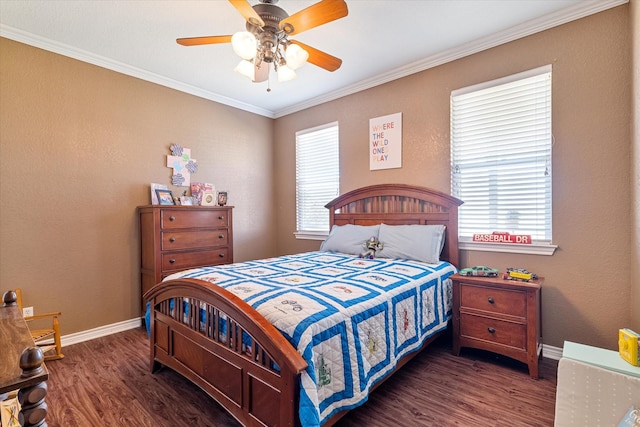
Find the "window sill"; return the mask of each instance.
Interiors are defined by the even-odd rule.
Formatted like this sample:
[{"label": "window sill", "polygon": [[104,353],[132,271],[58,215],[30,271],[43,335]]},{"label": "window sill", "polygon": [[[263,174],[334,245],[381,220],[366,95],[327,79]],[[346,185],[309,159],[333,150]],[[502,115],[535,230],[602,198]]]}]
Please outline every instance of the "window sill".
[{"label": "window sill", "polygon": [[[465,241],[459,241],[459,249],[464,250],[489,252],[512,253],[549,256],[553,255],[558,245],[544,244],[532,244],[528,245],[508,244],[484,243]],[[315,240],[322,241],[326,239],[329,233],[325,232],[298,231],[294,233],[296,239],[307,240]]]},{"label": "window sill", "polygon": [[296,239],[311,240],[320,240],[322,241],[326,239],[329,233],[327,232],[321,232],[301,231],[298,231],[294,232]]},{"label": "window sill", "polygon": [[490,252],[513,253],[521,254],[538,255],[550,256],[553,255],[558,245],[544,244],[536,244],[524,245],[512,244],[490,243],[484,243],[465,241],[459,241],[459,248],[462,250],[479,251]]}]

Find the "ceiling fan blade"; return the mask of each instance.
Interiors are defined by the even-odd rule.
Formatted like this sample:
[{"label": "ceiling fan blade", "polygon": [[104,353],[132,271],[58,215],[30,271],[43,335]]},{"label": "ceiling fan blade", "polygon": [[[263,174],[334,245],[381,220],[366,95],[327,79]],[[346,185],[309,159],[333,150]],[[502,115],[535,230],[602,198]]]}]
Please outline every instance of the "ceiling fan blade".
[{"label": "ceiling fan blade", "polygon": [[208,36],[200,37],[184,38],[180,38],[176,40],[178,44],[185,46],[204,45],[210,44],[227,43],[231,43],[231,35],[225,35],[223,36]]},{"label": "ceiling fan blade", "polygon": [[343,0],[323,0],[298,12],[282,20],[279,25],[282,30],[289,35],[293,35],[344,17],[348,15],[347,3]]},{"label": "ceiling fan blade", "polygon": [[262,19],[248,2],[247,0],[229,0],[229,1],[247,21],[251,24],[261,27],[265,25],[264,21]]},{"label": "ceiling fan blade", "polygon": [[342,60],[338,58],[319,50],[302,43],[298,41],[291,40],[291,44],[292,43],[296,44],[308,52],[309,56],[307,62],[311,63],[328,71],[332,72],[340,68]]}]

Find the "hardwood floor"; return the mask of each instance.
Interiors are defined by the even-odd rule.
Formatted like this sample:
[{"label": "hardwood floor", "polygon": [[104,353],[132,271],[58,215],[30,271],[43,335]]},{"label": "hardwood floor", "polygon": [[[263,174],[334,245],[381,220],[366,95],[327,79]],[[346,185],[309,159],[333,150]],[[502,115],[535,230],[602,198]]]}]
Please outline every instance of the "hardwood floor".
[{"label": "hardwood floor", "polygon": [[[443,337],[409,363],[376,390],[365,405],[350,412],[338,422],[337,427],[384,426],[465,426],[484,427],[553,426],[557,361],[543,359],[540,368],[542,379],[534,380],[529,377],[526,365],[482,351],[463,349],[461,357],[452,356],[450,338]],[[50,373],[47,400],[49,410],[46,420],[50,427],[144,426],[155,427],[207,426],[235,427],[240,425],[205,393],[168,368],[152,375],[149,371],[148,342],[144,329],[140,328],[66,347],[64,359],[46,363]]]}]

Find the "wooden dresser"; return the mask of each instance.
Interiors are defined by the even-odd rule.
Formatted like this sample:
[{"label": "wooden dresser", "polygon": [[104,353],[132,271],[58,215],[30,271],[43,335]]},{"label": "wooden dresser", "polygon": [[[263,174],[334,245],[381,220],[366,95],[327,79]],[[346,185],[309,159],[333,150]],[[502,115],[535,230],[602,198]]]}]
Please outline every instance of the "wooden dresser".
[{"label": "wooden dresser", "polygon": [[453,284],[453,353],[459,356],[461,347],[471,347],[495,352],[527,364],[531,378],[538,378],[538,360],[542,353],[541,324],[541,302],[540,295],[543,278],[539,278],[535,281],[525,282],[495,278],[462,276],[456,274],[451,277]]},{"label": "wooden dresser", "polygon": [[141,242],[141,289],[142,295],[170,274],[187,269],[211,265],[233,263],[232,206],[214,206],[210,207],[194,206],[149,206],[138,207]]}]

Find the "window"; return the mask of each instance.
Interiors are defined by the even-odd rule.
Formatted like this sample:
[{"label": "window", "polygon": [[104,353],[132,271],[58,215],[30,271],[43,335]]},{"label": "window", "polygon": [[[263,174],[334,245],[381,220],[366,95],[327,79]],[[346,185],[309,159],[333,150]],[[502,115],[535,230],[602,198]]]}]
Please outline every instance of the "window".
[{"label": "window", "polygon": [[489,234],[495,231],[523,235],[530,235],[534,245],[552,247],[551,170],[551,65],[479,85],[453,91],[451,95],[451,178],[452,194],[464,202],[459,211],[459,237],[463,247],[465,242],[471,242],[473,234]]},{"label": "window", "polygon": [[329,212],[324,206],[339,195],[339,133],[338,122],[296,132],[296,200],[297,238],[323,239],[329,231]]}]

